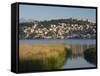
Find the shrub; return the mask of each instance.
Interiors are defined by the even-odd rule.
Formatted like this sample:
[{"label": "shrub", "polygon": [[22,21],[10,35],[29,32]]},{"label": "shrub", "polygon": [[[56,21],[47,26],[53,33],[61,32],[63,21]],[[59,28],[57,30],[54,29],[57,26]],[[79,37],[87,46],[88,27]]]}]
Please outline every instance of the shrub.
[{"label": "shrub", "polygon": [[66,52],[66,57],[71,57],[72,55],[72,49],[70,48],[65,48],[67,47],[64,48]]},{"label": "shrub", "polygon": [[95,64],[96,64],[96,48],[89,48],[85,50],[84,53],[84,57],[87,61],[92,63]]}]

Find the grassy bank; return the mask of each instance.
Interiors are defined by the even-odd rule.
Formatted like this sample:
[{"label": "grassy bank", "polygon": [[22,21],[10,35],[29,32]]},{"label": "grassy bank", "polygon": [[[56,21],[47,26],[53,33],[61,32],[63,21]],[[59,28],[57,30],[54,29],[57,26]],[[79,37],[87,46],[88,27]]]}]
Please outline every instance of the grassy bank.
[{"label": "grassy bank", "polygon": [[22,71],[26,71],[39,70],[48,70],[60,68],[64,63],[65,62],[66,54],[65,47],[69,47],[70,46],[66,46],[62,44],[37,44],[33,45],[35,44],[31,45],[23,44],[19,46],[19,48],[20,52],[19,50],[20,69],[18,70]]}]

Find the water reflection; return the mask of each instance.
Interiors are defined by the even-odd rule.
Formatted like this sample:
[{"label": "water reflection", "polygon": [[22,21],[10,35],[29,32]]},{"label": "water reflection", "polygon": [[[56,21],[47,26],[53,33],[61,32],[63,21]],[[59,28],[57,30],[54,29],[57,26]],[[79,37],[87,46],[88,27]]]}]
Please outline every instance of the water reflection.
[{"label": "water reflection", "polygon": [[72,58],[76,58],[82,56],[83,56],[84,49],[85,51],[86,49],[95,47],[96,46],[92,44],[90,45],[70,45],[70,47],[72,50]]}]

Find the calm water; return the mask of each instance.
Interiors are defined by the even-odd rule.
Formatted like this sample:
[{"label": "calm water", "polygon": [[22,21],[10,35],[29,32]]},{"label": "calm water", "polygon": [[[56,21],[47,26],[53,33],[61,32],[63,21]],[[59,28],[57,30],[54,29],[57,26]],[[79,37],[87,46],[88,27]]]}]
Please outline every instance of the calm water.
[{"label": "calm water", "polygon": [[63,67],[64,69],[73,68],[83,68],[86,67],[84,68],[89,67],[96,67],[96,65],[92,64],[85,60],[83,56],[84,56],[83,53],[85,49],[93,47],[96,47],[96,40],[86,39],[73,39],[61,40],[57,39],[55,40],[20,40],[20,44],[66,44],[70,46],[71,49],[72,47],[72,56],[66,59],[65,63]]},{"label": "calm water", "polygon": [[89,39],[66,39],[68,40],[61,39],[63,40],[55,39],[52,40],[50,39],[45,40],[47,39],[43,40],[42,39],[40,40],[22,40],[18,41],[22,44],[24,43],[31,44],[45,44],[43,43],[47,44],[58,43],[56,44],[61,43],[65,44],[63,43],[68,44],[74,44],[72,45],[80,44],[78,45],[83,44],[96,44],[96,40],[92,39],[91,40]]}]

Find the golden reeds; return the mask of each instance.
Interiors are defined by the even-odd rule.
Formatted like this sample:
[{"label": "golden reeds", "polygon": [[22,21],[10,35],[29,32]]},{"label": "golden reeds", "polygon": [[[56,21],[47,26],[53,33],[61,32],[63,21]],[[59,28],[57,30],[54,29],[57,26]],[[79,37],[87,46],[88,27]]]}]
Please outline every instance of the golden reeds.
[{"label": "golden reeds", "polygon": [[65,59],[65,53],[66,55],[65,51],[65,47],[68,47],[63,44],[21,44],[19,47],[19,52],[20,66],[21,71],[23,71],[30,70],[28,71],[33,70],[38,70],[49,69],[53,69],[61,67],[64,63]]}]

